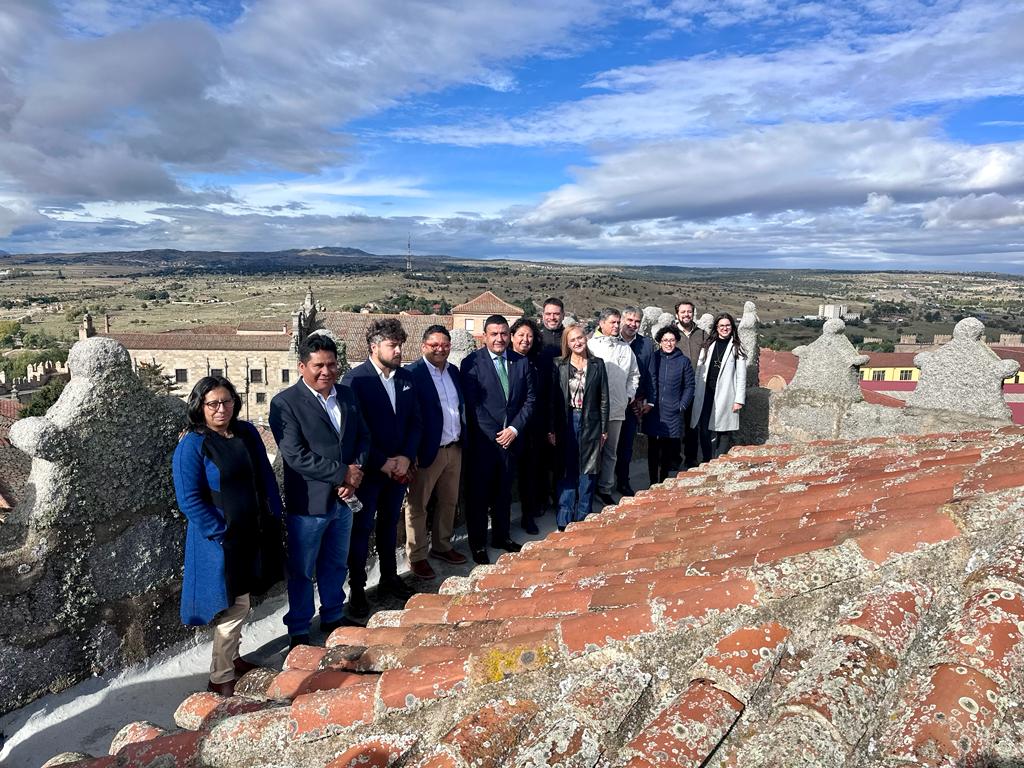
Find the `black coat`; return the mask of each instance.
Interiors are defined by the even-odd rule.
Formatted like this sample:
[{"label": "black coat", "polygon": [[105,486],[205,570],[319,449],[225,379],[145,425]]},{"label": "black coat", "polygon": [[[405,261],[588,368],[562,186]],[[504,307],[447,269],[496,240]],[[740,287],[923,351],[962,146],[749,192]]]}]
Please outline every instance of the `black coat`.
[{"label": "black coat", "polygon": [[693,401],[695,384],[694,371],[686,355],[677,348],[667,355],[659,349],[654,353],[651,364],[652,374],[651,382],[655,392],[654,408],[643,419],[643,432],[649,436],[681,438],[685,433],[685,423],[683,413]]},{"label": "black coat", "polygon": [[[609,411],[608,381],[604,361],[591,354],[588,361],[583,401],[581,427],[579,440],[580,448],[580,458],[579,463],[581,474],[596,474],[600,471],[602,446],[601,435],[608,433]],[[549,419],[549,432],[556,434],[556,446],[563,446],[567,438],[571,408],[568,383],[570,362],[564,358],[555,358],[552,374]],[[564,452],[555,451],[560,461]]]}]

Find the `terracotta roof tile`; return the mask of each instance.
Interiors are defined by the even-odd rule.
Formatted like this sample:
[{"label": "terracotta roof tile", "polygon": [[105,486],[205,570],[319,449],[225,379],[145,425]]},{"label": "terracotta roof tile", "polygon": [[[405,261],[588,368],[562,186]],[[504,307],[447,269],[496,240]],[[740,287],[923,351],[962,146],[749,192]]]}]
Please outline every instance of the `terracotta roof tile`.
[{"label": "terracotta roof tile", "polygon": [[351,746],[329,763],[325,768],[389,768],[405,755],[416,744],[417,736],[388,734],[371,738]]},{"label": "terracotta roof tile", "polygon": [[[416,595],[403,611],[380,614],[365,628],[339,627],[323,649],[298,647],[289,654],[283,672],[253,671],[235,689],[256,710],[219,720],[225,705],[203,695],[190,699],[179,724],[194,726],[204,748],[227,765],[270,765],[339,758],[385,765],[476,764],[703,765],[714,752],[721,765],[869,765],[877,756],[932,765],[973,764],[1000,734],[1004,703],[1015,693],[1024,646],[1024,540],[1019,529],[1024,429],[951,435],[749,447],[657,486],[464,577],[447,579],[438,595]],[[496,747],[484,755],[471,737],[482,729],[494,733]],[[384,731],[412,738],[395,750],[374,740]]]},{"label": "terracotta roof tile", "polygon": [[364,361],[367,355],[366,330],[372,320],[391,318],[399,320],[408,335],[408,343],[405,349],[405,362],[411,362],[419,357],[420,342],[426,329],[433,325],[440,325],[451,331],[453,325],[452,315],[410,315],[381,313],[377,314],[342,312],[327,312],[320,315],[320,323],[339,340],[346,344],[346,359],[350,365]]},{"label": "terracotta roof tile", "polygon": [[485,315],[498,314],[508,316],[513,315],[518,317],[522,313],[521,309],[501,299],[489,290],[468,301],[452,308],[452,314],[462,314]]},{"label": "terracotta roof tile", "polygon": [[123,333],[97,334],[114,339],[130,351],[137,350],[226,350],[259,352],[264,351],[287,351],[291,344],[291,336],[282,334],[206,334],[165,332],[166,333]]}]

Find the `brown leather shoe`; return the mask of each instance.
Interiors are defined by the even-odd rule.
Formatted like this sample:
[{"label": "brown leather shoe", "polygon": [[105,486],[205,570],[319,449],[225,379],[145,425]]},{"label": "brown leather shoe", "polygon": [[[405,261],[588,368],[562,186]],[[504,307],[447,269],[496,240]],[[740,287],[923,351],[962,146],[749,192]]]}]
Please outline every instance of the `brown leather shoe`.
[{"label": "brown leather shoe", "polygon": [[414,576],[419,579],[428,580],[436,578],[436,573],[425,559],[420,561],[414,561],[410,563],[410,569]]},{"label": "brown leather shoe", "polygon": [[233,697],[236,683],[235,679],[227,682],[221,683],[208,682],[207,690],[225,697]]},{"label": "brown leather shoe", "polygon": [[445,551],[430,550],[430,556],[452,564],[460,565],[467,563],[467,558],[455,548]]},{"label": "brown leather shoe", "polygon": [[243,657],[238,657],[233,662],[233,667],[236,673],[240,677],[250,671],[259,667],[259,665],[244,659]]}]

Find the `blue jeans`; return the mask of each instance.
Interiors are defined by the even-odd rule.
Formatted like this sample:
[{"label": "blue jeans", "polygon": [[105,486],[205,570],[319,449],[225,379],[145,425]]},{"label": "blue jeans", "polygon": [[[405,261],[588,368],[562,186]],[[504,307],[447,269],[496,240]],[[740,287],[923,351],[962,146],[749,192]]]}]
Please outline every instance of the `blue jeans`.
[{"label": "blue jeans", "polygon": [[324,515],[288,515],[286,524],[288,537],[287,568],[287,585],[289,609],[283,619],[290,635],[308,634],[314,611],[313,586],[315,577],[320,598],[320,622],[338,621],[342,616],[345,597],[344,584],[347,573],[347,561],[352,523],[352,514],[347,505],[338,501],[332,511]]},{"label": "blue jeans", "polygon": [[590,511],[597,478],[597,474],[581,474],[579,460],[580,454],[579,435],[581,423],[581,411],[572,410],[571,423],[566,431],[563,449],[564,454],[565,470],[562,480],[558,484],[559,504],[556,520],[558,527],[565,527],[569,523],[583,520]]}]

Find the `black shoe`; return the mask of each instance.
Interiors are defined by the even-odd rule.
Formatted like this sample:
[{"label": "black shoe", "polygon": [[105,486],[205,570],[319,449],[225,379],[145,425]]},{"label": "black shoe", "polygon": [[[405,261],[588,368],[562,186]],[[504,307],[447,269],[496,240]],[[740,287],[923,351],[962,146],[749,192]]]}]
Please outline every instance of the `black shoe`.
[{"label": "black shoe", "polygon": [[391,596],[403,601],[408,600],[416,591],[408,585],[400,578],[397,576],[392,576],[382,577],[377,588],[377,598],[378,600]]},{"label": "black shoe", "polygon": [[618,485],[617,490],[621,496],[627,497],[631,497],[635,495],[635,491],[634,490],[629,483],[625,483]]},{"label": "black shoe", "polygon": [[561,532],[565,532],[566,528],[566,526],[557,526],[558,531]]},{"label": "black shoe", "polygon": [[490,564],[489,556],[486,548],[472,550],[472,557],[475,563],[480,564]]},{"label": "black shoe", "polygon": [[369,604],[365,594],[364,588],[360,586],[352,586],[350,592],[348,610],[349,615],[356,618],[366,618],[369,614]]},{"label": "black shoe", "polygon": [[596,492],[596,497],[600,501],[607,506],[615,505],[616,502],[610,493]]},{"label": "black shoe", "polygon": [[521,525],[522,529],[529,535],[535,535],[539,534],[539,529],[533,518],[522,518]]},{"label": "black shoe", "polygon": [[491,546],[497,549],[503,549],[509,552],[517,552],[521,551],[522,547],[520,544],[510,539],[506,539],[503,541],[498,541],[492,540]]},{"label": "black shoe", "polygon": [[289,635],[289,650],[301,645],[311,645],[310,635],[307,633],[303,634]]},{"label": "black shoe", "polygon": [[337,620],[329,622],[325,622],[321,621],[320,626],[320,630],[324,635],[329,636],[335,630],[342,626],[353,627],[365,627],[365,622],[357,621],[345,616],[343,616]]}]

